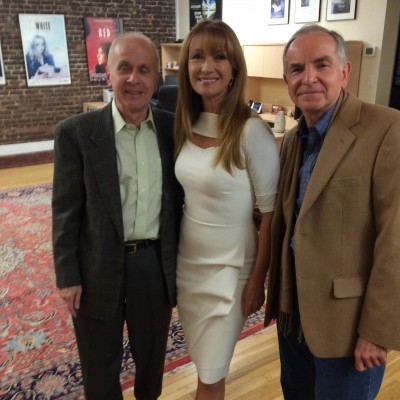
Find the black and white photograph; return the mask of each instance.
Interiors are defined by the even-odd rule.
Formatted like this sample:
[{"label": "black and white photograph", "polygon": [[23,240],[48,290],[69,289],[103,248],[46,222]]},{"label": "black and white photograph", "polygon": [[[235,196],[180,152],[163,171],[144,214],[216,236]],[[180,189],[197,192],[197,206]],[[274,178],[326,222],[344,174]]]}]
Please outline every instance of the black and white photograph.
[{"label": "black and white photograph", "polygon": [[351,20],[355,19],[356,4],[356,0],[328,0],[327,2],[326,21],[345,20]]},{"label": "black and white photograph", "polygon": [[297,23],[315,22],[319,22],[320,16],[320,0],[295,0],[295,11],[294,22]]},{"label": "black and white photograph", "polygon": [[268,20],[268,25],[281,24],[288,24],[289,10],[289,0],[267,0]]}]

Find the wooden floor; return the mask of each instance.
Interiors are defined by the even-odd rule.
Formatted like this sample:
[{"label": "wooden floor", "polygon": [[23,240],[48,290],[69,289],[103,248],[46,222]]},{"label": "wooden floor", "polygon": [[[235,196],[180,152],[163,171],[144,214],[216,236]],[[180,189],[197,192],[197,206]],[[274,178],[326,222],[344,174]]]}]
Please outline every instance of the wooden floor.
[{"label": "wooden floor", "polygon": [[[272,328],[241,341],[237,344],[231,367],[230,374],[227,379],[226,400],[274,400],[283,399],[279,381],[280,375],[280,367],[276,333],[276,329]],[[197,377],[194,366],[191,364],[166,375],[164,379],[163,393],[159,400],[194,400]],[[52,178],[52,163],[34,166],[9,169],[0,169],[0,189],[50,182]],[[390,351],[386,373],[380,393],[376,400],[400,400],[400,352]],[[127,390],[124,395],[124,400],[134,400],[133,391]]]},{"label": "wooden floor", "polygon": [[4,169],[0,169],[0,189],[5,189],[30,185],[34,184],[45,183],[51,182],[53,177],[53,164],[41,164],[25,167],[14,168]]}]

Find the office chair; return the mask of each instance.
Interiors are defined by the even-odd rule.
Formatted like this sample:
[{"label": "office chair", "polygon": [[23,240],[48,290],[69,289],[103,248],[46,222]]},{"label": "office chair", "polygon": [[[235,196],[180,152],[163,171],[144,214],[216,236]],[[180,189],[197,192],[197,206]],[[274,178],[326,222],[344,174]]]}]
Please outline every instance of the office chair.
[{"label": "office chair", "polygon": [[178,85],[163,85],[159,87],[158,98],[159,108],[175,113],[176,109],[178,94]]},{"label": "office chair", "polygon": [[164,82],[165,85],[178,85],[178,75],[174,74],[175,75],[168,74],[170,75],[165,75]]},{"label": "office chair", "polygon": [[154,108],[161,108],[159,104],[158,99],[159,88],[164,84],[163,77],[164,76],[160,75],[159,78],[157,86],[154,91],[152,97],[150,101],[150,105]]}]

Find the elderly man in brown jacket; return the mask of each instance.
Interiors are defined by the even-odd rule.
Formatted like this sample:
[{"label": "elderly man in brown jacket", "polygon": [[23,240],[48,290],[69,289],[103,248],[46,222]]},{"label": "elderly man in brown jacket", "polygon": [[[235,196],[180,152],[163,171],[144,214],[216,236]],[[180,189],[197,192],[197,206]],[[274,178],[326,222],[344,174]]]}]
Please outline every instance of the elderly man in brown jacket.
[{"label": "elderly man in brown jacket", "polygon": [[347,60],[344,41],[339,34],[315,25],[303,27],[289,41],[284,52],[284,76],[291,98],[303,113],[298,126],[285,135],[281,150],[281,178],[272,229],[273,242],[266,316],[266,324],[273,318],[277,318],[281,365],[281,382],[285,399],[356,400],[373,399],[379,391],[384,372],[388,349],[400,349],[400,111],[365,103],[345,91],[351,66]]}]

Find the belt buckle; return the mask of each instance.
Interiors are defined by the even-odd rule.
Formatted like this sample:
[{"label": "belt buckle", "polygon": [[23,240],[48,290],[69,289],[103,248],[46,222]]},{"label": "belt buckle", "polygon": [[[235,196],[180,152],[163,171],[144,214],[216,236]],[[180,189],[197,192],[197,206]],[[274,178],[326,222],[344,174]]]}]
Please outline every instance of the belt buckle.
[{"label": "belt buckle", "polygon": [[127,246],[129,250],[128,249],[128,253],[136,253],[137,249],[137,244],[135,243],[129,243],[124,246]]}]

